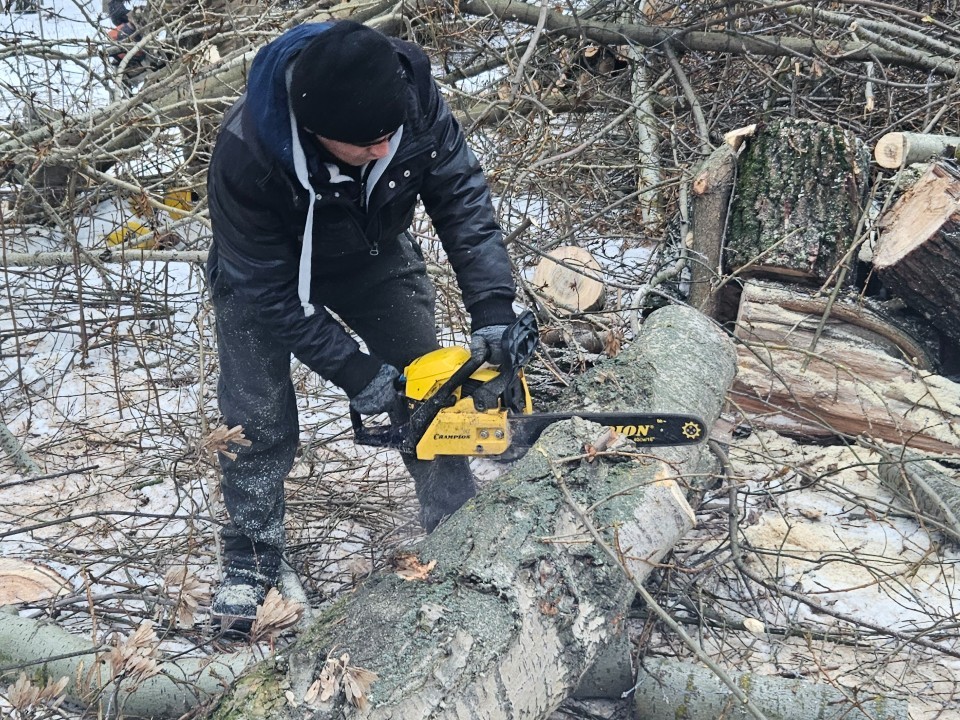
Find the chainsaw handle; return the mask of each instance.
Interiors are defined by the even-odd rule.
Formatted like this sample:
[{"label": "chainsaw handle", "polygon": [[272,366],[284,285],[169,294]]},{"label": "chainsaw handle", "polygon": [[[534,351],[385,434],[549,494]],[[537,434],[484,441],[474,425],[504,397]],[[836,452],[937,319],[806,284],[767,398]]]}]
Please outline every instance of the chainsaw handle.
[{"label": "chainsaw handle", "polygon": [[405,422],[406,408],[398,405],[397,413],[390,413],[391,423],[387,425],[364,425],[361,414],[351,407],[350,415],[355,441],[359,444],[380,447],[394,447],[405,453],[416,454],[416,444],[439,411],[446,405],[453,394],[486,360],[489,351],[485,344],[481,347],[471,348],[471,356],[432,396],[419,405],[415,411],[409,415],[409,421]]}]

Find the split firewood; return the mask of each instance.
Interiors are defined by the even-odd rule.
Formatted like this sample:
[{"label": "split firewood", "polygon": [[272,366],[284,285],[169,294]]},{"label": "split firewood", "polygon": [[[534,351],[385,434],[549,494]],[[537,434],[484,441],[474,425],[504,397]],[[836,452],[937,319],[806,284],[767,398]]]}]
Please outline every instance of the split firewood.
[{"label": "split firewood", "polygon": [[803,439],[826,439],[837,436],[855,437],[864,435],[920,450],[960,454],[960,385],[922,368],[929,367],[922,345],[866,309],[847,304],[835,305],[818,336],[817,332],[827,308],[826,300],[783,286],[752,280],[745,285],[735,332],[738,339],[738,373],[731,399],[752,424]]},{"label": "split firewood", "polygon": [[949,161],[939,161],[929,166],[920,178],[880,220],[882,232],[873,256],[873,264],[882,283],[892,292],[925,317],[954,342],[960,342],[960,267],[960,170]]}]

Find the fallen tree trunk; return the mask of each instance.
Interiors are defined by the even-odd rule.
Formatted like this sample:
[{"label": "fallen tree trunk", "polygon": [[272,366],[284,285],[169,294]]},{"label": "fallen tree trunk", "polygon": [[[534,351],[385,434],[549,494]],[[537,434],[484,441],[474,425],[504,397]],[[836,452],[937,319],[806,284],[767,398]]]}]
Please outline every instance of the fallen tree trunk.
[{"label": "fallen tree trunk", "polygon": [[[218,695],[246,668],[259,660],[254,650],[218,654],[212,657],[184,658],[158,664],[158,674],[138,682],[128,678],[111,680],[105,649],[94,647],[89,640],[67,632],[55,624],[41,622],[0,611],[0,666],[7,668],[22,668],[30,676],[37,675],[55,683],[61,676],[70,679],[65,691],[73,702],[103,709],[110,703],[117,716],[172,718],[178,717]],[[15,678],[16,674],[6,673],[5,679]]]},{"label": "fallen tree trunk", "polygon": [[[638,674],[635,705],[638,718],[683,718],[687,720],[740,720],[750,717],[743,707],[708,669],[686,662],[664,658],[648,657],[643,660],[643,666]],[[869,718],[873,720],[908,720],[908,705],[907,701],[882,698],[864,698],[863,693],[845,692],[828,684],[752,673],[738,673],[734,677],[738,685],[767,716],[779,720],[851,720],[855,718]]]},{"label": "fallen tree trunk", "polygon": [[[214,712],[217,718],[335,718],[355,716],[339,689],[367,670],[378,676],[362,695],[372,703],[363,718],[452,719],[544,718],[573,691],[602,648],[624,631],[623,619],[634,594],[633,585],[593,542],[574,509],[565,502],[563,490],[568,489],[612,545],[619,550],[630,573],[641,580],[695,521],[677,483],[712,466],[706,445],[642,453],[622,447],[608,457],[584,449],[599,444],[600,427],[576,420],[555,424],[509,474],[492,484],[418,546],[416,559],[405,562],[418,568],[418,579],[406,580],[392,572],[380,573],[326,612],[280,662],[264,663],[239,681]],[[694,412],[711,423],[717,416],[734,371],[734,354],[728,341],[704,316],[689,309],[670,307],[652,314],[633,346],[575,382],[566,399],[571,407]],[[348,661],[327,660],[348,654]]]},{"label": "fallen tree trunk", "polygon": [[[262,659],[264,654],[258,647],[197,657],[179,657],[164,660],[152,652],[148,654],[156,673],[142,680],[114,666],[110,645],[95,646],[88,639],[69,633],[54,623],[17,616],[15,606],[9,605],[0,609],[0,679],[13,680],[21,670],[30,677],[54,683],[62,677],[70,679],[63,691],[70,702],[93,709],[98,716],[138,718],[178,718],[217,698],[244,671]],[[287,601],[307,607],[307,597],[300,580],[289,566],[285,564],[281,569],[280,590]],[[308,609],[300,623],[305,622],[310,614]],[[55,577],[51,585],[56,588]]]},{"label": "fallen tree trunk", "polygon": [[955,343],[960,342],[960,206],[960,169],[948,162],[933,163],[880,221],[882,232],[872,259],[882,284],[925,317]]},{"label": "fallen tree trunk", "polygon": [[898,169],[910,164],[927,162],[942,154],[950,147],[960,147],[960,137],[904,132],[894,132],[883,135],[877,143],[874,150],[874,158],[881,167],[889,169]]},{"label": "fallen tree trunk", "polygon": [[751,281],[745,284],[735,335],[741,342],[738,348],[738,373],[731,399],[752,424],[803,439],[823,439],[864,435],[920,450],[960,454],[960,385],[922,369],[925,364],[923,346],[864,308],[845,304],[835,305],[813,348],[818,326],[827,310],[826,300],[770,283]]}]

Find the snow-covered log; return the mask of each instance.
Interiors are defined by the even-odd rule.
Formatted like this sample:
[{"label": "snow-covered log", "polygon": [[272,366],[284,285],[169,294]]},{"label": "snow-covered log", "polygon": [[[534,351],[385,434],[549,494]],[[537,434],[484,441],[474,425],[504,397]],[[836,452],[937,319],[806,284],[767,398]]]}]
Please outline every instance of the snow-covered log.
[{"label": "snow-covered log", "polygon": [[[344,700],[347,692],[358,704],[371,703],[363,718],[450,719],[544,718],[574,690],[603,647],[625,632],[624,620],[635,589],[622,570],[595,545],[578,513],[584,511],[621,557],[634,578],[642,580],[657,561],[689,530],[695,519],[681,489],[684,481],[708,470],[712,463],[706,445],[648,451],[620,445],[603,453],[600,426],[574,420],[555,424],[510,472],[486,488],[417,547],[415,556],[403,558],[402,569],[381,572],[323,614],[281,661],[263,663],[239,681],[213,714],[220,718],[347,718],[361,715]],[[579,379],[565,397],[569,407],[687,412],[701,415],[709,425],[715,420],[734,373],[734,353],[728,340],[704,316],[688,308],[669,307],[652,314],[632,347]],[[576,509],[565,498],[565,490],[574,497]]]}]

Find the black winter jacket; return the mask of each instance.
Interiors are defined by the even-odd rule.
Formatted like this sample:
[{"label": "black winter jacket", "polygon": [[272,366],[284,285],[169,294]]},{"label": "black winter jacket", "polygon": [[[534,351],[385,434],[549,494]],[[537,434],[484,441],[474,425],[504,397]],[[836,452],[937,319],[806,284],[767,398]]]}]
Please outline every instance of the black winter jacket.
[{"label": "black winter jacket", "polygon": [[[208,176],[208,195],[214,238],[208,262],[208,275],[213,295],[229,293],[238,301],[256,305],[279,342],[317,373],[355,394],[372,376],[379,365],[360,353],[358,344],[324,308],[311,305],[310,296],[326,278],[356,269],[378,252],[388,252],[411,223],[418,195],[422,200],[455,272],[473,328],[512,322],[515,290],[509,261],[481,168],[432,79],[428,59],[418,46],[392,39],[409,82],[407,118],[395,143],[395,151],[379,178],[376,164],[368,181],[366,210],[340,194],[323,165],[310,157],[312,143],[301,133],[294,137],[286,85],[287,67],[301,47],[330,23],[300,25],[260,50],[251,67],[246,94],[226,113],[213,153]],[[296,168],[297,159],[316,169],[306,186]],[[305,232],[311,195],[315,195],[312,231]],[[361,367],[366,377],[356,377]]]}]

